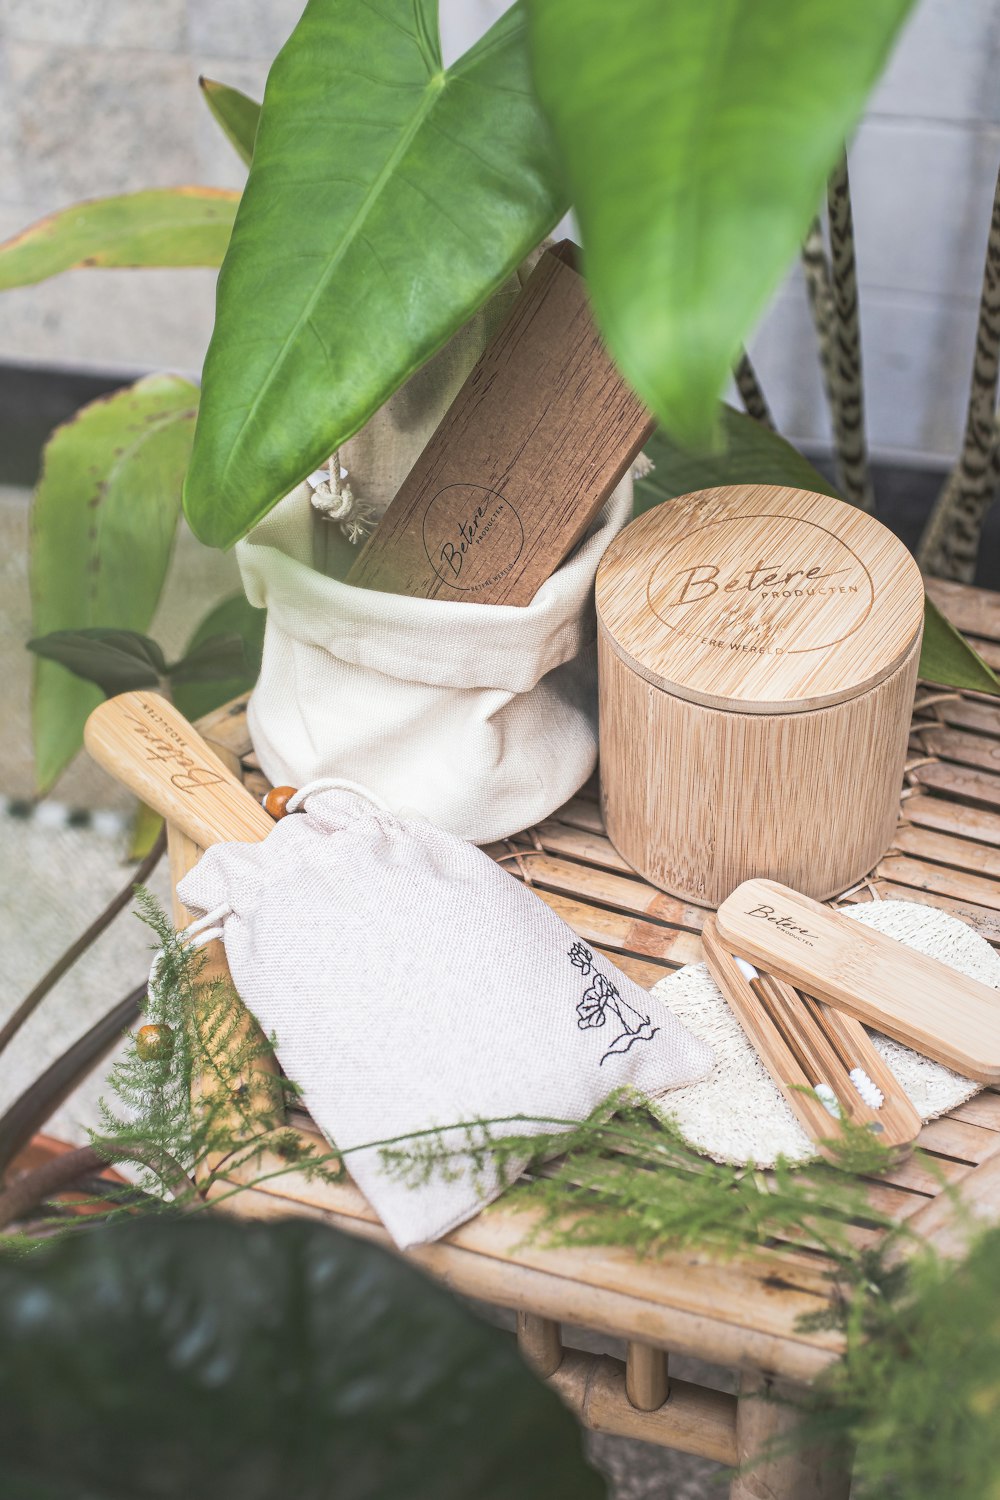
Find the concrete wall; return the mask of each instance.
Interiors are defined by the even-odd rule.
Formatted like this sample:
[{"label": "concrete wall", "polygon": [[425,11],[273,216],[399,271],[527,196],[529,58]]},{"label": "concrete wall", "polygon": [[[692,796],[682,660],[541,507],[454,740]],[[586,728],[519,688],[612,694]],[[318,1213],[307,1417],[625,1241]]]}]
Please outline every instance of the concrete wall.
[{"label": "concrete wall", "polygon": [[[852,159],[871,441],[880,455],[949,457],[958,443],[972,352],[982,257],[1000,151],[1000,9],[989,0],[921,0],[854,145]],[[243,169],[198,98],[196,77],[201,71],[260,95],[268,63],[297,19],[302,0],[0,0],[0,236],[78,198],[182,181],[239,186]],[[73,273],[36,288],[6,294],[0,304],[0,359],[126,370],[160,367],[197,371],[211,326],[213,275],[206,271]],[[797,441],[823,441],[826,429],[804,292],[793,274],[751,344],[782,429]],[[446,51],[454,56],[504,8],[504,0],[442,0]]]}]

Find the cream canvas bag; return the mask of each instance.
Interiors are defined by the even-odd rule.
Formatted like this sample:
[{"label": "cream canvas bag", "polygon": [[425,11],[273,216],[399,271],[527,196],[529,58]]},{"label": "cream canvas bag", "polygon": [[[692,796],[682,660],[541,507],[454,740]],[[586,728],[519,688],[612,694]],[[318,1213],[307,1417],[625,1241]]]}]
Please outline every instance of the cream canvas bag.
[{"label": "cream canvas bag", "polygon": [[298,785],[333,775],[367,785],[397,811],[410,810],[477,844],[506,837],[551,814],[581,786],[595,767],[597,750],[594,579],[601,555],[632,513],[632,481],[626,475],[606,504],[587,537],[525,607],[420,599],[356,588],[326,575],[316,564],[322,537],[307,482],[283,500],[236,549],[249,602],[268,611],[261,675],[247,710],[250,733],[263,770],[273,784]]}]

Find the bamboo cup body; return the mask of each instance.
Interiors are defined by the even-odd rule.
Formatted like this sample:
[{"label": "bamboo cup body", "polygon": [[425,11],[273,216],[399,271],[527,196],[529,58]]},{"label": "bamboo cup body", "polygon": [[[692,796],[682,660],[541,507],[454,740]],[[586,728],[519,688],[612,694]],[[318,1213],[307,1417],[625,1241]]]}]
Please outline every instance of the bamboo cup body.
[{"label": "bamboo cup body", "polygon": [[[894,832],[920,648],[923,589],[910,555],[879,523],[828,497],[760,486],[727,488],[668,503],[628,526],[607,554],[598,576],[601,792],[607,831],[618,852],[644,877],[671,894],[716,907],[744,880],[764,876],[823,900],[852,886],[881,858]],[[747,580],[785,579],[790,572],[801,586],[788,588],[747,589]]]}]

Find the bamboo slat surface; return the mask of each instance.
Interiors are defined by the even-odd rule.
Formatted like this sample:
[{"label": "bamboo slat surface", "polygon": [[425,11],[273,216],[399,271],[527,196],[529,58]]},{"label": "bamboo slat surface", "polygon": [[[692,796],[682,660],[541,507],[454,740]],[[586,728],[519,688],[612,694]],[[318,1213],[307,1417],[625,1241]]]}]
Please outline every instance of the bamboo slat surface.
[{"label": "bamboo slat surface", "polygon": [[[811,1380],[838,1354],[839,1336],[831,1331],[802,1331],[800,1317],[821,1307],[829,1297],[828,1262],[805,1241],[780,1245],[751,1259],[720,1262],[707,1253],[681,1253],[644,1261],[616,1248],[549,1249],[525,1243],[528,1223],[499,1205],[439,1243],[411,1252],[412,1259],[456,1289],[539,1318],[580,1324],[657,1348],[696,1353],[725,1365],[761,1371],[798,1382]],[[898,824],[891,846],[862,885],[841,899],[852,902],[899,897],[952,911],[1000,947],[1000,703],[978,694],[959,694],[919,685]],[[659,891],[632,872],[604,834],[593,782],[554,816],[489,851],[514,877],[525,881],[578,932],[645,986],[701,956],[703,909]],[[1000,1216],[1000,1092],[988,1090],[922,1130],[918,1144],[926,1154],[897,1165],[870,1184],[873,1207],[917,1228],[950,1252],[962,1242],[945,1186],[957,1186],[979,1217]],[[230,1201],[247,1214],[314,1213],[356,1234],[388,1242],[364,1198],[350,1184],[326,1186],[286,1173]],[[1000,596],[957,585],[931,584],[930,593],[953,621],[1000,660]],[[250,746],[242,701],[205,719],[201,730],[223,757],[240,761],[245,783],[256,792],[267,787]],[[854,1236],[859,1246],[873,1243],[878,1231],[859,1223]],[[315,1128],[306,1116],[291,1120],[308,1137]]]}]

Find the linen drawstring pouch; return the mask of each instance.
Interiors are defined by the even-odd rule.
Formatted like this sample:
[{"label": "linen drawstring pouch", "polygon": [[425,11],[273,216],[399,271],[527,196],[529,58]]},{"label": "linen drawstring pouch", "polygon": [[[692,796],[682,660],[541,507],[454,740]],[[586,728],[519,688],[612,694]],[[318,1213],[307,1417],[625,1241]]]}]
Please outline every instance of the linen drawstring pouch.
[{"label": "linen drawstring pouch", "polygon": [[201,919],[202,936],[221,934],[235,987],[268,1036],[275,1036],[277,1056],[323,1134],[346,1154],[347,1167],[400,1248],[439,1238],[498,1195],[517,1172],[509,1163],[504,1181],[494,1163],[478,1169],[460,1155],[417,1186],[384,1160],[379,1142],[427,1142],[419,1133],[443,1129],[440,1145],[460,1153],[468,1138],[461,1126],[524,1116],[524,1121],[494,1128],[496,1134],[547,1132],[587,1117],[611,1093],[625,1087],[650,1100],[708,1074],[713,1051],[573,931],[535,894],[476,847],[420,818],[400,817],[362,788],[323,783],[301,791],[264,842],[214,845],[178,886],[178,898]]},{"label": "linen drawstring pouch", "polygon": [[260,677],[248,704],[248,725],[259,762],[271,783],[301,786],[317,778],[339,776],[368,786],[396,809],[416,811],[450,832],[479,844],[506,837],[546,817],[571,797],[593,772],[597,755],[596,623],[593,600],[595,574],[603,552],[632,515],[632,481],[623,478],[585,539],[524,607],[414,598],[351,586],[327,575],[314,564],[317,520],[307,482],[287,497],[236,548],[248,600],[268,611]]}]

